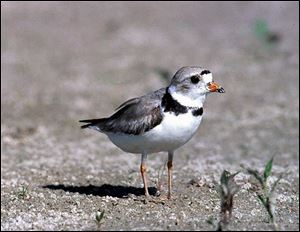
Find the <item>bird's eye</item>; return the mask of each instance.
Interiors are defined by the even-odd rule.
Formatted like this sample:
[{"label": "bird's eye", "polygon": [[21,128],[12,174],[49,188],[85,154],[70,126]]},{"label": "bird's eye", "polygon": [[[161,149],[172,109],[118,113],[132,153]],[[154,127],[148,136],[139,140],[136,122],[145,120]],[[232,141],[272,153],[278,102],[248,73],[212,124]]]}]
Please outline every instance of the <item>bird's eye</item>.
[{"label": "bird's eye", "polygon": [[191,82],[194,84],[196,84],[200,81],[199,76],[195,75],[191,77]]}]

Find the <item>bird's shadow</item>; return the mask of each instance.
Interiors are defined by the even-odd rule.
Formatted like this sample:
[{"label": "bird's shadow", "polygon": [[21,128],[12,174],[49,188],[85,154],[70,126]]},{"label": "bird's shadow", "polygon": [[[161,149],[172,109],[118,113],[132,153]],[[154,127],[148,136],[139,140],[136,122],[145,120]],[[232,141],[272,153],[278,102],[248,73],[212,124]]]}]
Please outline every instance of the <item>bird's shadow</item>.
[{"label": "bird's shadow", "polygon": [[[45,185],[40,187],[55,190],[62,190],[66,192],[69,192],[82,194],[98,196],[108,196],[120,198],[125,198],[132,194],[136,196],[140,196],[144,195],[144,188],[139,188],[128,186],[122,186],[116,185],[104,184],[100,186],[91,185],[85,186],[68,186],[60,184],[61,185],[55,185],[49,184],[51,185]],[[155,195],[157,191],[158,190],[154,187],[149,187],[148,190],[150,195]]]}]

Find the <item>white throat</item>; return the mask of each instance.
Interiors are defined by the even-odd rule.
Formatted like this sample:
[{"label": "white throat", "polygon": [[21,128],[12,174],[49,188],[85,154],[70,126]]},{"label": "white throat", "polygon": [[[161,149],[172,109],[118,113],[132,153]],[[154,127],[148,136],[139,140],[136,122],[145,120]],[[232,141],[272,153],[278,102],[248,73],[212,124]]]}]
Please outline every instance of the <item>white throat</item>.
[{"label": "white throat", "polygon": [[183,95],[175,91],[175,89],[171,87],[169,87],[169,92],[172,97],[182,105],[188,107],[198,107],[198,108],[202,107],[206,97],[206,94],[201,95],[197,98],[195,99],[191,99],[189,96]]}]

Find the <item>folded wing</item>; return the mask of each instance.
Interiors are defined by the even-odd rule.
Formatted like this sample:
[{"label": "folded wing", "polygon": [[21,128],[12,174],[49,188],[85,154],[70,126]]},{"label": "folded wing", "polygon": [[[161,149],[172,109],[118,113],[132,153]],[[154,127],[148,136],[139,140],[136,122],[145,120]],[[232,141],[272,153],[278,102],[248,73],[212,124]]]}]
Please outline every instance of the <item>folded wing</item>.
[{"label": "folded wing", "polygon": [[161,100],[166,89],[161,89],[151,93],[143,96],[139,98],[134,98],[129,100],[125,102],[116,109],[119,110],[111,116],[107,118],[94,119],[82,120],[79,122],[88,123],[80,127],[83,128],[89,128],[97,130],[101,132],[106,132],[121,133],[135,135],[139,135],[144,133],[148,131],[158,125],[162,121],[163,117],[161,110]]}]

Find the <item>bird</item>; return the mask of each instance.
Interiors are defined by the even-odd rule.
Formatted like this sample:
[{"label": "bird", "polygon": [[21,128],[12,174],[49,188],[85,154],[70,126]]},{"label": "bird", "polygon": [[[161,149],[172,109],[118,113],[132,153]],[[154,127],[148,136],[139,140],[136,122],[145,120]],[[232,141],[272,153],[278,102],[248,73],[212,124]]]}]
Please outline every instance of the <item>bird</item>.
[{"label": "bird", "polygon": [[86,123],[80,127],[83,129],[88,128],[106,134],[110,140],[114,144],[122,150],[129,153],[140,154],[141,156],[140,171],[142,178],[146,198],[150,196],[148,190],[146,161],[149,154],[161,152],[167,152],[168,156],[167,164],[168,174],[168,189],[167,198],[171,200],[172,192],[172,182],[173,158],[175,150],[187,143],[195,134],[201,122],[203,115],[203,106],[207,95],[214,92],[225,93],[224,88],[220,85],[213,81],[212,73],[207,69],[197,66],[186,66],[181,68],[175,73],[168,86],[149,93],[142,96],[130,99],[121,104],[111,116],[103,118],[80,120],[79,123]]}]

